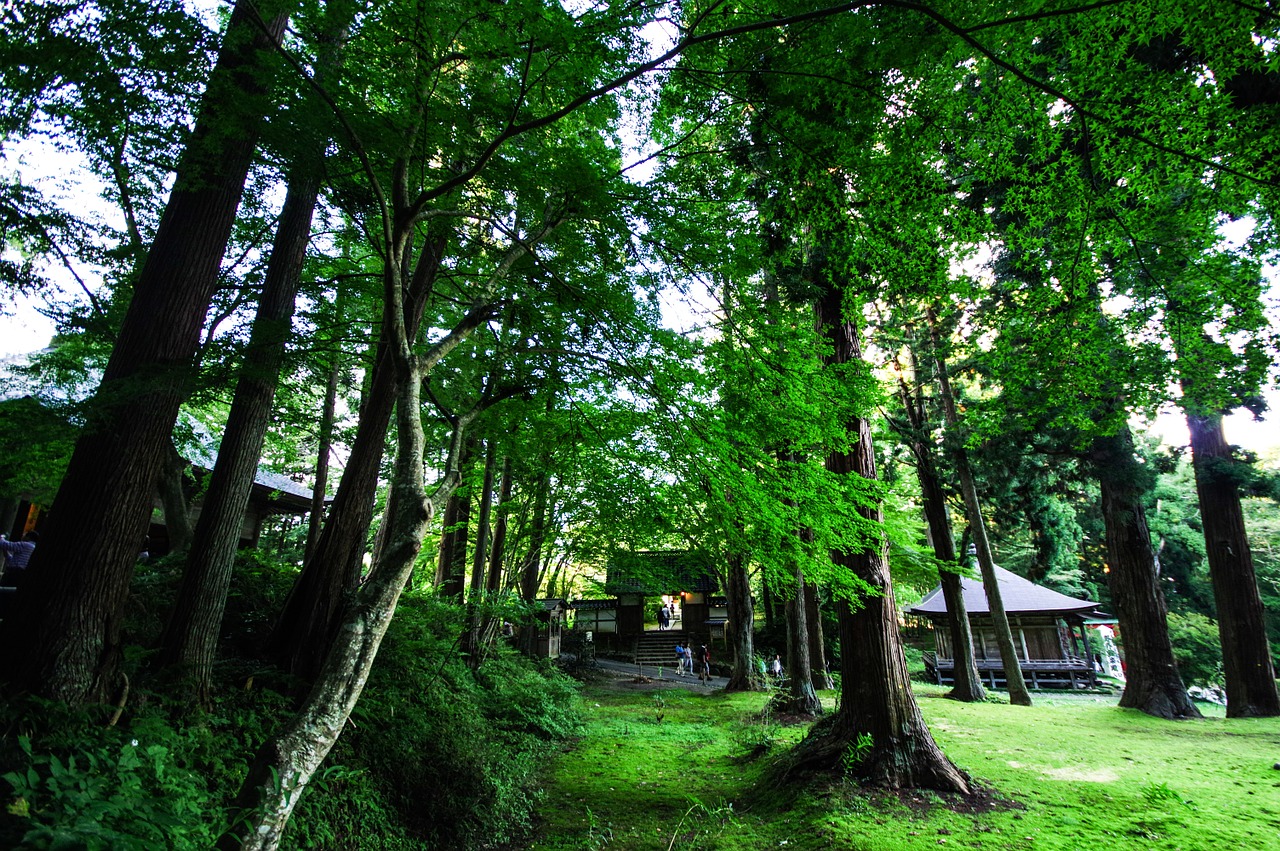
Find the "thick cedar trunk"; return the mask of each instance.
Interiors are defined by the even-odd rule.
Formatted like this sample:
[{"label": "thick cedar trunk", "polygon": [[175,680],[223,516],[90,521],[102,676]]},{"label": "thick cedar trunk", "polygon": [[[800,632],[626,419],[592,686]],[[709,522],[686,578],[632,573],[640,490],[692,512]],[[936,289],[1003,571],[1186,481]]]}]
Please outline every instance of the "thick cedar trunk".
[{"label": "thick cedar trunk", "polygon": [[[839,770],[846,768],[845,755],[852,753],[859,757],[852,771],[864,782],[893,788],[920,787],[967,794],[968,780],[943,754],[926,727],[911,690],[897,624],[897,611],[888,570],[886,544],[882,541],[861,552],[832,552],[836,566],[850,571],[879,594],[863,600],[856,612],[846,599],[837,599],[842,663],[840,711],[815,725],[793,755],[790,766],[794,770]],[[833,289],[821,300],[819,319],[833,345],[831,364],[854,363],[862,358],[855,326],[842,317],[840,291]],[[827,458],[828,469],[839,474],[875,479],[876,468],[869,424],[861,417],[850,424],[858,439],[851,451],[834,453]],[[878,524],[882,516],[878,505],[859,507],[860,514]]]},{"label": "thick cedar trunk", "polygon": [[255,4],[237,3],[172,190],[136,285],[86,427],[75,448],[41,544],[33,557],[27,604],[3,624],[7,680],[19,687],[73,704],[108,699],[116,687],[121,613],[150,513],[150,501],[160,462],[186,390],[202,324],[211,300],[267,104],[262,59],[283,31],[287,15],[281,14],[259,27]]},{"label": "thick cedar trunk", "polygon": [[156,488],[163,510],[168,541],[168,553],[182,553],[187,551],[193,539],[193,529],[190,517],[190,507],[186,496],[185,479],[191,468],[191,463],[181,455],[169,439],[163,451],[165,456],[162,467],[158,475]]},{"label": "thick cedar trunk", "polygon": [[727,637],[733,661],[732,671],[726,686],[726,691],[743,691],[760,689],[761,684],[755,665],[755,656],[753,639],[754,621],[749,578],[745,558],[738,553],[730,558],[726,568],[727,624]]},{"label": "thick cedar trunk", "polygon": [[809,642],[809,664],[813,689],[832,689],[833,683],[826,661],[825,636],[821,616],[821,609],[818,589],[815,583],[807,580],[804,588],[806,620]]},{"label": "thick cedar trunk", "polygon": [[292,171],[264,280],[263,289],[215,465],[195,532],[186,568],[160,647],[159,664],[183,667],[200,702],[208,702],[215,655],[242,525],[271,417],[293,313],[320,185],[321,147],[303,154]]},{"label": "thick cedar trunk", "polygon": [[787,642],[787,675],[789,679],[789,697],[785,705],[787,711],[813,716],[822,714],[822,707],[814,688],[811,663],[808,616],[805,600],[807,582],[802,570],[797,566],[794,572],[794,585],[791,595],[786,602]]},{"label": "thick cedar trunk", "polygon": [[1189,413],[1186,417],[1190,434],[1196,484],[1222,649],[1228,717],[1266,717],[1280,715],[1280,702],[1254,564],[1236,483],[1231,475],[1232,453],[1224,437],[1221,414],[1199,416]]},{"label": "thick cedar trunk", "polygon": [[1158,560],[1152,545],[1143,505],[1142,473],[1134,456],[1131,436],[1127,428],[1112,436],[1096,438],[1091,456],[1101,485],[1102,510],[1106,533],[1109,585],[1119,621],[1121,642],[1124,649],[1126,682],[1119,705],[1163,718],[1173,719],[1201,717],[1188,696],[1175,661],[1167,627],[1167,608],[1159,580]]},{"label": "thick cedar trunk", "polygon": [[[975,481],[965,448],[955,439],[953,446],[954,463],[975,547],[985,593],[1005,676],[1010,702],[1015,705],[1030,706],[1032,701],[1021,672],[1019,657],[1013,639],[994,568],[994,558],[991,550]],[[938,326],[931,310],[927,313],[931,331],[934,358],[937,366],[941,400],[948,428],[953,432],[959,432],[959,420],[942,350]]]},{"label": "thick cedar trunk", "polygon": [[[367,390],[365,394],[350,454],[314,553],[293,586],[268,642],[267,652],[289,671],[307,679],[318,672],[344,603],[358,586],[369,527],[372,522],[379,475],[387,433],[396,400],[396,377],[385,340],[380,340]],[[440,262],[443,241],[427,242],[418,260],[406,302],[405,326],[411,340],[415,335]]]}]

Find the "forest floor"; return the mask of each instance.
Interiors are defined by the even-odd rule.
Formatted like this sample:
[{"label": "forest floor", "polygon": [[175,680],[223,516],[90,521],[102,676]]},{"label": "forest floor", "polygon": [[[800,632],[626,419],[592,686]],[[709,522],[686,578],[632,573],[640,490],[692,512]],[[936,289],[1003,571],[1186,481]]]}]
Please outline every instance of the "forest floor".
[{"label": "forest floor", "polygon": [[[764,780],[769,763],[806,734],[807,723],[783,723],[762,712],[768,695],[681,688],[619,672],[605,672],[582,691],[588,725],[583,737],[554,759],[536,832],[526,851],[566,851],[570,849],[852,849],[874,851],[951,848],[1012,849],[1148,849],[1198,851],[1213,849],[1280,849],[1280,735],[1280,719],[1167,722],[1076,695],[1044,694],[1029,710],[999,702],[964,704],[945,699],[941,687],[916,684],[916,694],[931,730],[947,754],[986,791],[981,801],[960,802],[927,792],[899,794],[869,791],[835,779],[809,786],[777,788]],[[824,694],[824,704],[834,709],[834,695]]]}]

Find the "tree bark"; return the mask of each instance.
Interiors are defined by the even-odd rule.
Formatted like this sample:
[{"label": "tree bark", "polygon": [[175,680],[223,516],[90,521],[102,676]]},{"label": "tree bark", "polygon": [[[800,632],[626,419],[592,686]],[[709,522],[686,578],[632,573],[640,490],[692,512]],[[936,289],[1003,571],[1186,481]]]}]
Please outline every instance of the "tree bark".
[{"label": "tree bark", "polygon": [[[307,680],[317,674],[344,603],[358,586],[369,528],[372,523],[381,462],[396,398],[396,379],[385,336],[388,323],[384,314],[383,327],[350,454],[314,552],[290,592],[267,645],[267,653],[290,672]],[[440,265],[444,240],[425,241],[405,300],[407,333],[414,338]]]},{"label": "tree bark", "polygon": [[[311,561],[318,543],[324,519],[333,436],[336,418],[336,400],[341,368],[341,352],[334,351],[327,377],[325,395],[319,422],[315,481],[310,512],[308,518],[308,529],[303,564]],[[343,297],[339,292],[336,313],[341,317]]]},{"label": "tree bark", "polygon": [[521,598],[529,604],[537,599],[543,548],[545,540],[547,511],[549,499],[550,483],[549,478],[544,474],[539,474],[534,493],[534,505],[528,550],[520,566],[520,579]]},{"label": "tree bark", "polygon": [[761,578],[762,601],[764,616],[764,627],[767,632],[772,633],[776,618],[774,598],[775,597],[772,585],[764,571],[761,571]]},{"label": "tree bark", "polygon": [[910,428],[909,443],[914,456],[929,540],[939,565],[939,579],[947,610],[947,625],[950,635],[954,667],[953,687],[947,696],[965,702],[984,701],[986,696],[976,664],[972,641],[972,629],[963,595],[961,578],[955,570],[947,569],[946,565],[959,565],[950,517],[933,449],[925,440],[927,420],[924,393],[914,349],[911,354],[916,386],[914,394],[903,379],[899,379],[900,393]]},{"label": "tree bark", "polygon": [[1166,719],[1201,718],[1187,693],[1175,661],[1167,627],[1167,608],[1159,580],[1159,564],[1152,544],[1143,505],[1143,474],[1134,458],[1131,434],[1126,427],[1113,436],[1095,438],[1091,457],[1101,486],[1102,510],[1106,531],[1108,579],[1116,609],[1125,656],[1126,683],[1119,705]]},{"label": "tree bark", "polygon": [[954,682],[948,697],[967,702],[983,701],[986,696],[977,667],[972,641],[972,631],[963,594],[961,578],[955,570],[947,569],[945,565],[958,565],[950,519],[939,479],[928,448],[922,445],[917,447],[917,470],[922,492],[925,513],[935,556],[939,563],[939,579],[948,613],[947,622],[953,650]]},{"label": "tree bark", "polygon": [[833,683],[826,659],[825,636],[821,615],[821,607],[818,587],[813,581],[805,581],[805,599],[806,623],[809,639],[809,663],[813,688],[820,690],[833,689]]},{"label": "tree bark", "polygon": [[438,561],[436,583],[440,587],[441,597],[462,603],[466,583],[467,571],[467,550],[470,537],[470,522],[472,503],[471,489],[468,485],[468,470],[474,459],[474,442],[468,441],[464,446],[462,462],[463,480],[451,495],[445,509],[444,527]]},{"label": "tree bark", "polygon": [[[326,138],[305,142],[290,170],[287,189],[263,283],[263,289],[214,468],[193,539],[193,544],[181,585],[160,646],[159,664],[185,668],[198,702],[208,703],[215,655],[239,541],[239,534],[258,468],[283,363],[319,190]],[[321,81],[334,76],[339,58],[336,41],[348,27],[348,20],[326,20],[329,46],[316,74]]]},{"label": "tree bark", "polygon": [[485,586],[485,590],[490,594],[495,594],[503,588],[502,580],[507,536],[509,505],[513,488],[512,461],[509,455],[504,454],[497,504],[497,509]]},{"label": "tree bark", "polygon": [[[852,769],[853,774],[866,783],[893,788],[927,788],[968,794],[968,779],[949,761],[933,739],[921,715],[910,686],[897,623],[897,611],[888,570],[886,544],[883,539],[861,552],[832,552],[833,564],[848,571],[879,593],[865,599],[856,610],[843,598],[837,600],[842,661],[840,711],[815,724],[789,761],[788,771]],[[840,290],[832,288],[819,303],[819,321],[833,346],[829,364],[857,363],[862,357],[856,327],[842,316]],[[849,424],[858,441],[849,451],[831,453],[826,466],[834,473],[874,480],[877,476],[869,423],[860,417]],[[879,504],[859,506],[858,512],[877,525],[882,519]]]},{"label": "tree bark", "polygon": [[794,585],[791,595],[786,601],[787,647],[788,652],[787,673],[789,680],[789,697],[785,704],[786,711],[811,716],[822,715],[823,709],[814,688],[810,649],[810,627],[805,599],[808,583],[802,569],[797,565],[794,571]]},{"label": "tree bark", "polygon": [[1198,415],[1188,412],[1186,417],[1190,434],[1195,478],[1221,642],[1228,718],[1280,716],[1280,701],[1253,560],[1236,481],[1231,474],[1231,466],[1236,463],[1224,435],[1221,413]]},{"label": "tree bark", "polygon": [[204,316],[210,304],[267,105],[264,55],[282,35],[287,17],[282,11],[263,26],[256,3],[236,3],[189,142],[178,167],[174,186],[139,277],[87,424],[75,448],[41,544],[32,560],[28,603],[3,624],[6,678],[12,685],[73,704],[108,700],[118,680],[121,612],[149,518],[151,496],[164,449],[185,394]]},{"label": "tree bark", "polygon": [[967,453],[959,439],[959,420],[944,358],[937,323],[931,309],[927,313],[930,328],[944,414],[948,427],[953,433],[953,458],[981,573],[983,586],[999,649],[1010,702],[1015,705],[1032,706],[1032,701],[1021,672],[1020,663],[995,572],[995,564],[982,513],[981,504]]},{"label": "tree bark", "polygon": [[157,490],[163,510],[168,541],[168,553],[185,553],[191,545],[193,534],[189,504],[186,493],[185,480],[191,469],[191,463],[179,453],[170,439],[163,449],[165,458],[157,479]]},{"label": "tree bark", "polygon": [[749,577],[745,557],[736,553],[730,559],[726,569],[727,620],[728,640],[733,660],[732,672],[725,687],[725,691],[748,691],[761,689],[762,684],[755,668],[754,633],[754,620]]},{"label": "tree bark", "polygon": [[492,524],[493,490],[497,458],[497,442],[491,439],[487,442],[476,528],[476,543],[473,553],[469,589],[469,596],[474,599],[479,599],[484,593]]},{"label": "tree bark", "polygon": [[[351,606],[346,609],[337,638],[332,642],[317,680],[298,714],[260,749],[237,798],[233,823],[248,823],[245,836],[224,835],[218,847],[246,851],[266,851],[278,847],[293,810],[309,782],[337,740],[364,687],[381,642],[412,569],[432,516],[458,485],[463,422],[455,427],[445,474],[429,497],[422,481],[423,439],[419,410],[417,375],[399,380],[398,450],[392,484],[394,492],[386,547]],[[407,357],[398,358],[401,373],[406,367]]]}]

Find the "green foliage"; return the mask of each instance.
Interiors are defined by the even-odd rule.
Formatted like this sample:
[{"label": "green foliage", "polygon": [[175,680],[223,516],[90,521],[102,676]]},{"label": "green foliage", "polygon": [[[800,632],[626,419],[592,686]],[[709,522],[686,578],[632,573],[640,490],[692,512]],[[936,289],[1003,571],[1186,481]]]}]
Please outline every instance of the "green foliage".
[{"label": "green foliage", "polygon": [[387,636],[364,697],[352,715],[353,727],[340,741],[334,760],[369,773],[342,783],[342,794],[313,798],[315,822],[351,824],[353,820],[342,812],[357,794],[364,796],[362,807],[380,813],[377,819],[430,847],[466,849],[487,843],[508,841],[527,830],[540,795],[537,786],[542,761],[552,744],[579,731],[575,684],[550,668],[539,667],[509,651],[501,652],[473,674],[455,647],[460,610],[431,597],[406,598]]},{"label": "green foliage", "polygon": [[8,809],[9,815],[30,825],[14,849],[37,849],[72,847],[91,849],[149,849],[159,847],[193,848],[207,846],[216,838],[217,823],[207,820],[208,789],[200,775],[178,766],[167,747],[133,740],[82,748],[64,756],[34,753],[29,739],[24,736],[17,740],[24,759],[17,770],[3,775],[15,796]]},{"label": "green foliage", "polygon": [[758,712],[748,713],[740,718],[732,729],[733,742],[738,750],[744,755],[752,757],[759,756],[773,749],[780,741],[781,726],[773,716],[773,706],[776,700],[785,699],[784,695],[776,695]]},{"label": "green foliage", "polygon": [[1222,654],[1217,623],[1209,618],[1196,612],[1176,613],[1170,612],[1167,619],[1169,635],[1179,669],[1186,683],[1204,686],[1219,686],[1223,685]]},{"label": "green foliage", "polygon": [[863,765],[872,754],[874,747],[874,739],[869,733],[863,732],[858,734],[854,742],[847,747],[841,758],[842,770],[847,777],[857,777]]}]

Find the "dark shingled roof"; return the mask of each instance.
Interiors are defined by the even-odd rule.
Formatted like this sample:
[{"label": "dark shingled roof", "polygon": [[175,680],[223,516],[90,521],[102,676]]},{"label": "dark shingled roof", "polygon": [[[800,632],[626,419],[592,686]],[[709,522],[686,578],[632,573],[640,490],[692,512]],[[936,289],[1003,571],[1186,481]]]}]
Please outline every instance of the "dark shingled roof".
[{"label": "dark shingled roof", "polygon": [[[1097,609],[1098,603],[1072,598],[1036,584],[996,565],[995,570],[1004,607],[1007,613],[1057,613],[1080,612]],[[970,615],[990,613],[984,589],[980,580],[961,577],[965,607]],[[928,616],[940,616],[946,613],[945,601],[940,585],[907,612]]]},{"label": "dark shingled roof", "polygon": [[618,553],[608,561],[605,592],[612,594],[637,593],[650,595],[671,594],[679,591],[710,592],[717,590],[717,579],[705,555],[691,551],[656,551],[644,552]]},{"label": "dark shingled roof", "polygon": [[618,603],[615,597],[614,599],[603,599],[577,600],[569,602],[569,607],[576,610],[598,610],[613,609],[617,607]]}]

